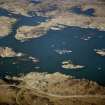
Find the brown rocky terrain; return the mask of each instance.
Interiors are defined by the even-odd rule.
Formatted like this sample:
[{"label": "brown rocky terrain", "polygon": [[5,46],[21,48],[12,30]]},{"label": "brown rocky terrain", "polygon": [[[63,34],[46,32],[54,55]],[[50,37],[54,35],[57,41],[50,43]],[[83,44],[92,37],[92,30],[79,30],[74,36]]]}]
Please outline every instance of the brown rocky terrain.
[{"label": "brown rocky terrain", "polygon": [[[0,105],[78,105],[104,105],[105,103],[105,87],[99,85],[95,82],[83,79],[76,79],[73,77],[64,75],[60,73],[55,73],[51,74],[34,72],[35,73],[30,73],[24,76],[18,77],[9,78],[9,80],[7,78],[6,82],[5,83],[2,79],[0,82],[0,89],[2,89],[2,91],[0,91]],[[13,81],[13,84],[11,84],[7,83],[7,79],[8,81]],[[18,80],[18,85],[17,83]]]},{"label": "brown rocky terrain", "polygon": [[12,26],[15,22],[15,19],[2,16],[0,18],[0,37],[3,37],[9,35],[9,34],[11,31]]},{"label": "brown rocky terrain", "polygon": [[4,47],[0,47],[0,57],[15,57],[17,55],[16,52],[11,49],[12,48],[7,47],[3,48]]},{"label": "brown rocky terrain", "polygon": [[[55,10],[48,12],[50,11],[45,12],[45,13],[44,15],[41,11],[40,13],[38,12],[34,12],[37,14],[42,16],[46,15],[44,16],[52,17],[51,19],[43,23],[38,24],[40,25],[33,26],[29,27],[31,26],[23,26],[21,27],[17,30],[16,39],[21,40],[25,40],[33,38],[38,38],[43,35],[50,29],[53,27],[55,27],[61,25],[66,26],[64,27],[75,26],[83,28],[95,28],[101,31],[105,31],[105,14],[103,10],[105,9],[105,5],[99,2],[91,2],[93,3],[88,2],[84,1],[86,2],[74,2],[70,1],[66,2],[65,0],[65,2],[61,2],[58,0],[56,3],[57,7],[59,8]],[[95,16],[88,16],[81,14],[77,14],[69,11],[67,10],[74,7],[80,7],[82,11],[85,11],[92,8],[93,10],[94,8],[94,11],[93,15]],[[62,10],[59,5],[60,3],[62,6]],[[37,11],[37,8],[35,8],[35,11]],[[44,7],[45,4],[43,3],[42,3]],[[41,4],[38,6],[41,8],[40,6]],[[48,5],[48,4],[45,5],[49,6]],[[50,6],[50,3],[49,4]]]},{"label": "brown rocky terrain", "polygon": [[[4,79],[5,80],[0,79],[0,105],[105,105],[105,87],[93,81],[88,80],[84,79],[76,79],[75,77],[69,76],[59,73],[51,73],[53,74],[43,73],[34,72],[18,77],[8,77]],[[20,14],[26,16],[30,16],[27,12],[33,11],[38,16],[46,17],[51,18],[47,20],[47,21],[39,23],[38,25],[32,26],[23,26],[18,28],[15,37],[18,40],[27,40],[33,38],[38,38],[44,35],[51,29],[58,29],[55,27],[64,28],[74,26],[84,28],[95,28],[101,31],[105,31],[105,5],[104,0],[95,0],[91,1],[87,0],[74,0],[61,0],[43,0],[42,2],[38,3],[33,3],[29,0],[0,0],[0,8],[4,8],[12,13],[16,14]],[[9,35],[12,26],[15,22],[16,21],[14,18],[4,17],[0,16],[0,36],[3,37]],[[4,58],[7,57],[20,57],[20,58],[25,54],[16,52],[12,49],[7,47],[0,47],[0,57]],[[85,11],[91,8],[95,10],[94,11],[93,15],[95,16],[88,16],[80,14],[76,14],[68,10],[76,6],[76,7],[80,7],[82,11]],[[103,56],[105,55],[105,51],[99,50],[97,50],[96,53]],[[29,59],[36,63],[37,59],[31,56],[28,56],[28,60]],[[74,66],[81,67],[83,66],[78,65],[68,64],[74,68]],[[54,5],[54,9],[50,8],[51,7],[53,7]]]},{"label": "brown rocky terrain", "polygon": [[[100,0],[95,0],[91,1],[87,0],[80,1],[80,0],[73,1],[73,0],[53,0],[46,0],[42,1],[39,3],[33,3],[27,0],[21,0],[17,1],[13,0],[8,1],[8,0],[3,1],[1,0],[0,3],[0,7],[3,8],[8,9],[6,10],[10,11],[15,14],[20,14],[28,16],[30,16],[28,13],[31,11],[33,11],[36,15],[44,17],[49,17],[50,19],[44,23],[40,23],[39,25],[31,26],[27,26],[19,27],[18,31],[17,29],[16,39],[21,40],[28,40],[28,39],[41,37],[43,35],[50,29],[55,26],[63,25],[68,26],[75,26],[83,28],[94,28],[98,29],[102,31],[105,31],[105,12],[103,11],[105,8],[105,3]],[[77,14],[73,12],[72,12],[68,10],[75,7],[80,7],[82,11],[85,11],[89,9],[93,9],[94,11],[93,16],[88,16],[81,14]]]},{"label": "brown rocky terrain", "polygon": [[[17,52],[11,48],[7,47],[0,47],[0,57],[3,58],[11,58],[16,57],[20,59],[20,61],[23,60],[21,61],[30,60],[34,63],[36,63],[40,61],[36,58],[32,56],[25,54],[21,52]],[[16,62],[13,62],[14,65]]]}]

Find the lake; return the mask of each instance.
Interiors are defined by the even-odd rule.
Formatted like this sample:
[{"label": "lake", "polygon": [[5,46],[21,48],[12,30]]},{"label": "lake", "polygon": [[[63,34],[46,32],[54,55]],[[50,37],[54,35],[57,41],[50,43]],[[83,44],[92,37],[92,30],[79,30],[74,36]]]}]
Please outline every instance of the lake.
[{"label": "lake", "polygon": [[[11,16],[17,19],[17,23],[13,25],[12,31],[9,36],[0,39],[0,46],[4,46],[5,47],[7,46],[14,49],[16,52],[20,52],[25,53],[31,56],[38,58],[40,62],[35,64],[33,62],[29,61],[22,61],[17,58],[0,58],[0,77],[2,78],[6,75],[17,75],[21,73],[28,73],[33,71],[44,72],[52,73],[55,72],[60,72],[65,74],[74,76],[77,78],[84,78],[89,80],[93,80],[103,85],[105,85],[105,57],[102,57],[98,55],[94,52],[94,49],[105,49],[105,32],[94,29],[84,29],[77,27],[68,27],[64,29],[57,31],[59,30],[49,30],[46,35],[43,36],[39,38],[30,40],[29,41],[21,42],[15,39],[16,29],[20,27],[20,26],[27,25],[31,26],[34,25],[39,24],[39,22],[43,22],[47,19],[45,18],[36,16],[32,17],[30,17],[19,15],[18,16],[13,14],[9,15],[10,13],[4,9],[0,9],[0,16],[6,16],[10,17]],[[77,70],[68,69],[68,70],[62,68],[61,65],[62,61],[66,61],[64,60],[70,60],[75,64],[83,65],[86,67],[85,68]],[[72,51],[71,53],[59,54],[55,51],[57,50],[61,50],[63,49],[69,49]],[[18,62],[14,65],[13,62]]]}]

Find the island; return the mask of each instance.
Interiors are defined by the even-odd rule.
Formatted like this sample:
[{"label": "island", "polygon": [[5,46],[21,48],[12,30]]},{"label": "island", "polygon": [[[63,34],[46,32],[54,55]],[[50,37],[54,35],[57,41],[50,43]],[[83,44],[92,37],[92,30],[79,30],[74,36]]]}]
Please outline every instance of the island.
[{"label": "island", "polygon": [[23,54],[17,54],[14,50],[13,52],[12,48],[6,47],[0,47],[0,57],[15,57],[20,55],[21,56]]},{"label": "island", "polygon": [[97,54],[101,56],[105,56],[105,49],[94,49],[94,50],[96,53]]},{"label": "island", "polygon": [[4,58],[9,57],[21,57],[26,55],[20,52],[19,53],[15,52],[12,48],[6,47],[0,47],[0,57]]},{"label": "island", "polygon": [[[36,63],[40,61],[36,58],[27,54],[25,54],[21,52],[17,52],[12,49],[13,48],[5,47],[0,47],[0,57],[3,58],[11,58],[16,57],[21,59],[24,58],[30,60],[34,63]],[[14,62],[13,61],[13,63],[14,63]]]},{"label": "island", "polygon": [[62,68],[67,69],[78,69],[76,70],[84,68],[85,66],[73,64],[71,60],[66,60],[68,61],[63,61],[62,64]]}]

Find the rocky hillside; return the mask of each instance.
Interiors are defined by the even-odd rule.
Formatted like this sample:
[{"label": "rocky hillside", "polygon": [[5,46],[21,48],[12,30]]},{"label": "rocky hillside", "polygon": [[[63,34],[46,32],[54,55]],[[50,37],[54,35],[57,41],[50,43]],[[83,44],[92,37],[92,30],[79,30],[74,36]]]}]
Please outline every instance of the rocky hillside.
[{"label": "rocky hillside", "polygon": [[[0,90],[3,90],[1,91],[0,92],[0,105],[105,105],[105,87],[101,86],[96,83],[95,82],[82,79],[76,79],[73,77],[64,75],[60,73],[56,73],[52,74],[43,73],[33,72],[35,73],[30,73],[24,76],[18,77],[8,78],[4,80],[6,81],[1,80],[0,83]],[[13,84],[10,84],[11,83]]]}]

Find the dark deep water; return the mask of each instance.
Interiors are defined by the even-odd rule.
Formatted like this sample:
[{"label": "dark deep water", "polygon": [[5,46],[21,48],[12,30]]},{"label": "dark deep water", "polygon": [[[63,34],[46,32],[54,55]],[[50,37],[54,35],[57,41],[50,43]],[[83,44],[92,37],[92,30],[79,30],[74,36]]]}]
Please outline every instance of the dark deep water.
[{"label": "dark deep water", "polygon": [[[24,25],[33,25],[46,20],[46,18],[38,17],[28,17],[17,15],[19,16],[14,16],[14,14],[12,14],[14,18],[18,18],[17,22],[13,27],[12,31],[10,35],[1,39],[0,40],[0,46],[7,46],[12,48],[17,52],[21,52],[35,57],[39,59],[40,63],[35,64],[30,61],[22,61],[16,58],[0,58],[0,76],[1,78],[5,76],[6,75],[16,75],[22,73],[26,73],[34,71],[45,72],[50,72],[48,73],[56,72],[60,72],[65,74],[70,75],[76,76],[76,78],[85,78],[91,80],[97,81],[99,83],[103,85],[105,85],[105,57],[102,57],[98,55],[94,52],[94,49],[101,49],[105,48],[105,32],[100,31],[93,29],[83,29],[76,27],[68,27],[62,30],[58,31],[49,30],[47,34],[37,39],[33,39],[29,41],[27,41],[23,43],[19,41],[17,41],[14,37],[16,33],[16,29],[21,26]],[[85,68],[78,70],[68,70],[61,68],[61,62],[65,60],[69,60],[70,59],[75,64],[85,65]],[[59,55],[59,54],[54,51],[58,49],[68,49],[72,50],[72,53]],[[8,11],[1,9],[0,10],[0,16],[8,16]],[[19,63],[13,64],[11,63],[15,61]],[[39,69],[35,69],[35,67],[40,67]],[[100,69],[97,68],[102,68]]]},{"label": "dark deep water", "polygon": [[75,6],[71,8],[70,7],[69,11],[74,13],[83,15],[88,16],[94,16],[94,14],[95,10],[92,8],[90,8],[86,10],[82,10],[82,8],[77,6]]}]

